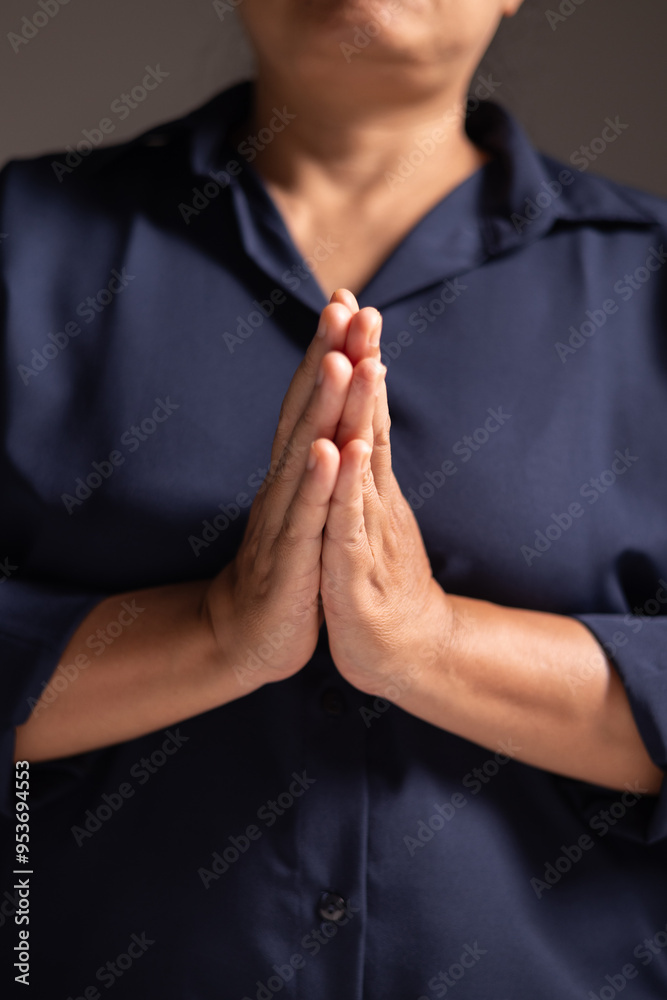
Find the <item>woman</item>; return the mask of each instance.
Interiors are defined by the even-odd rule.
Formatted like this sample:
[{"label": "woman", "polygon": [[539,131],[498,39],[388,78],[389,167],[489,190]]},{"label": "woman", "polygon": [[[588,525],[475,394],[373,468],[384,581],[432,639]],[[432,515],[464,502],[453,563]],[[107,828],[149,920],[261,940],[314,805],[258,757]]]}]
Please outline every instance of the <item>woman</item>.
[{"label": "woman", "polygon": [[662,947],[667,921],[660,878],[667,828],[661,776],[667,763],[665,461],[658,430],[667,413],[661,331],[665,206],[657,199],[572,171],[532,150],[517,124],[493,102],[466,101],[472,75],[501,18],[515,13],[520,0],[416,4],[308,3],[248,0],[239,8],[257,55],[257,79],[232,88],[189,116],[85,161],[56,188],[51,157],[8,166],[4,173],[7,398],[3,514],[8,572],[1,596],[7,751],[30,776],[30,862],[35,871],[28,944],[20,943],[35,995],[187,998],[355,997],[516,997],[613,996],[631,982],[636,997],[659,997],[667,984]]}]

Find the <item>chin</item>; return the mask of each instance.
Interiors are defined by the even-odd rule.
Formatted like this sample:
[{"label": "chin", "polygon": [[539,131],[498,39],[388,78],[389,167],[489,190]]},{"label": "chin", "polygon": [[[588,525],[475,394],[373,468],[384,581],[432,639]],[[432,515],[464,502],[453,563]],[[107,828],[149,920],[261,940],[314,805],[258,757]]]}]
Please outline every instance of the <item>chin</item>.
[{"label": "chin", "polygon": [[403,19],[407,9],[415,6],[410,0],[294,0],[295,15],[301,20],[310,16],[343,30],[371,27],[371,31],[381,30],[390,23]]},{"label": "chin", "polygon": [[428,17],[425,8],[431,6],[418,0],[294,0],[293,6],[294,18],[302,33],[311,33],[309,41],[318,52],[334,47],[339,55],[341,45],[355,45],[358,52],[380,58],[418,52],[421,45],[427,46],[432,32],[433,16]]}]

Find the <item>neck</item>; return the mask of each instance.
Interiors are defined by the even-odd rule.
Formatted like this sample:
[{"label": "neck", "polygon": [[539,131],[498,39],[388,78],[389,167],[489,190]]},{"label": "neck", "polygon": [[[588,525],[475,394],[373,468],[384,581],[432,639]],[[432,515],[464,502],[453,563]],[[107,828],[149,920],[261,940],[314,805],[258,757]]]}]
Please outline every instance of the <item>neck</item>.
[{"label": "neck", "polygon": [[[375,79],[373,88],[351,93],[326,81],[320,86],[312,79],[307,84],[297,78],[277,75],[269,68],[260,66],[251,121],[243,126],[255,135],[273,119],[275,107],[295,117],[258,153],[254,166],[273,187],[288,193],[306,194],[311,187],[326,185],[344,192],[347,198],[391,189],[390,175],[410,174],[403,180],[423,190],[435,186],[442,195],[466,178],[489,158],[472,143],[465,131],[465,105],[468,80],[414,92],[408,87],[397,88],[397,80]],[[415,168],[411,174],[406,170],[405,160]]]}]

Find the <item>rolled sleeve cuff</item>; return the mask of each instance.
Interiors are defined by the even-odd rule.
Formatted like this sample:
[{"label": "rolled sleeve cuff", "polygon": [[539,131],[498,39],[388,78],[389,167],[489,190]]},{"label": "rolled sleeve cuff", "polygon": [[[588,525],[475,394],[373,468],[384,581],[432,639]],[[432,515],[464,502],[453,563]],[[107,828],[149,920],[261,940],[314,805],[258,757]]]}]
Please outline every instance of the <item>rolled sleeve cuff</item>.
[{"label": "rolled sleeve cuff", "polygon": [[[60,656],[79,624],[95,606],[108,595],[6,579],[0,586],[0,738],[0,810],[7,811],[12,797],[13,779],[14,729],[28,720],[36,703],[51,680],[58,665]],[[63,672],[60,686],[73,682],[76,666]],[[58,688],[53,684],[53,697],[57,696]]]},{"label": "rolled sleeve cuff", "polygon": [[[656,766],[667,772],[667,616],[645,617],[640,618],[633,615],[578,614],[571,616],[586,626],[600,644],[616,669],[625,688],[637,728],[649,755]],[[651,798],[653,805],[642,839],[651,844],[667,837],[667,781],[664,781],[656,799]]]}]

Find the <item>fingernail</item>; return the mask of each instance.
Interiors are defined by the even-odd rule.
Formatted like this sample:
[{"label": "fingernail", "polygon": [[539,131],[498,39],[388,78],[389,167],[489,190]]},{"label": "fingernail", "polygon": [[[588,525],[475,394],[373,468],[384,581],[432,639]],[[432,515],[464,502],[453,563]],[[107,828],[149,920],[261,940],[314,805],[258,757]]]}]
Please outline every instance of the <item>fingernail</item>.
[{"label": "fingernail", "polygon": [[323,382],[324,376],[324,371],[323,366],[320,366],[316,378],[315,384],[318,386]]},{"label": "fingernail", "polygon": [[314,469],[317,462],[317,455],[313,445],[311,444],[309,455],[307,461],[307,470],[311,471]]},{"label": "fingernail", "polygon": [[325,338],[327,331],[327,324],[325,320],[321,318],[316,332],[316,336],[320,338]]}]

